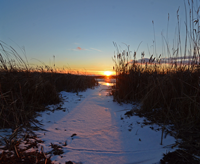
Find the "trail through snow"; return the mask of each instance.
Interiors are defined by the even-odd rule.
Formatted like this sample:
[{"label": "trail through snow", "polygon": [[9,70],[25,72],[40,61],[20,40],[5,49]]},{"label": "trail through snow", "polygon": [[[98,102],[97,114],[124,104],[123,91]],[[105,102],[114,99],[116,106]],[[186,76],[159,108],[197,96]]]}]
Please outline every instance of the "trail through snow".
[{"label": "trail through snow", "polygon": [[[163,145],[160,145],[161,139],[161,131],[152,130],[151,128],[157,129],[161,128],[157,125],[148,125],[144,126],[142,123],[144,119],[137,116],[125,117],[124,113],[135,106],[131,104],[124,104],[120,105],[112,100],[112,96],[107,96],[107,92],[108,86],[102,83],[94,89],[89,89],[84,92],[80,92],[78,96],[76,93],[68,93],[64,91],[60,93],[64,99],[64,103],[62,105],[63,110],[51,112],[43,112],[41,116],[37,120],[41,120],[44,126],[43,128],[47,130],[46,132],[41,131],[36,133],[45,142],[41,144],[44,148],[44,152],[51,150],[50,143],[57,144],[63,147],[64,154],[52,156],[52,160],[56,163],[64,163],[67,161],[72,161],[76,163],[89,164],[100,164],[104,163],[113,164],[134,164],[138,163],[143,164],[159,163],[163,153],[171,150],[167,145],[174,143],[175,139],[168,135],[163,141]],[[51,110],[56,106],[50,106]],[[66,141],[67,145],[63,146]]]}]

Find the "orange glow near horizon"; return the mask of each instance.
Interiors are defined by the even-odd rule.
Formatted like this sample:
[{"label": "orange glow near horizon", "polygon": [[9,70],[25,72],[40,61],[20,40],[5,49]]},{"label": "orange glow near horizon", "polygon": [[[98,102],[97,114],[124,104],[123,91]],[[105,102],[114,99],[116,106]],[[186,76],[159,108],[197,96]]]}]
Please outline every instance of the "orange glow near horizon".
[{"label": "orange glow near horizon", "polygon": [[[66,74],[70,73],[69,74],[86,75],[93,76],[106,76],[108,77],[112,75],[115,75],[115,72],[113,71],[105,71],[87,70],[85,71],[81,69],[63,69],[58,67],[54,69],[53,70],[52,68],[53,72],[61,73]],[[40,72],[39,68],[38,70],[34,70],[34,69],[30,71],[35,72],[35,71]],[[51,72],[51,70],[42,70],[45,72]]]}]

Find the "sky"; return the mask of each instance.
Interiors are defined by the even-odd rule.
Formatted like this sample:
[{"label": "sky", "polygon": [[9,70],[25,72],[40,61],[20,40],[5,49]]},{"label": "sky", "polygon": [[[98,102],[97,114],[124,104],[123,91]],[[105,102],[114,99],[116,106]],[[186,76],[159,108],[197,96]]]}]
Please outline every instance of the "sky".
[{"label": "sky", "polygon": [[[0,40],[10,45],[18,51],[23,57],[22,49],[25,50],[29,63],[35,65],[40,65],[42,62],[52,67],[54,61],[53,56],[55,56],[55,63],[56,67],[70,69],[74,71],[84,72],[87,74],[98,74],[105,71],[112,71],[114,64],[112,58],[116,52],[116,48],[113,44],[114,41],[118,45],[121,51],[127,49],[126,45],[130,45],[130,49],[133,53],[139,47],[137,53],[139,58],[142,51],[146,53],[146,57],[150,57],[149,50],[151,55],[154,50],[153,46],[154,34],[156,39],[156,52],[162,51],[162,33],[166,36],[168,28],[168,36],[169,40],[173,40],[174,35],[177,24],[177,18],[176,16],[177,10],[180,6],[179,12],[181,24],[184,24],[185,17],[184,0],[36,0],[32,1],[22,0],[1,0],[0,11]],[[170,16],[169,22],[169,26],[167,29],[168,19],[168,12]],[[184,30],[184,25],[182,29]]]}]

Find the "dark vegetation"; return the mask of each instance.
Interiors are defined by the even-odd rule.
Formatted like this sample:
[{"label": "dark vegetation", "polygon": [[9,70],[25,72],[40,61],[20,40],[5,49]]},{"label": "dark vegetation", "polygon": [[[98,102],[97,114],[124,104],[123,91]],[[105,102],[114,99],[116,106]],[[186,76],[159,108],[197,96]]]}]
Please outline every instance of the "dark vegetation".
[{"label": "dark vegetation", "polygon": [[[141,109],[133,109],[132,113],[141,116],[145,116],[153,123],[159,124],[162,128],[162,133],[171,134],[177,139],[177,143],[171,146],[174,147],[177,145],[179,150],[166,154],[162,160],[162,162],[176,163],[199,163],[200,160],[194,156],[200,156],[200,77],[200,66],[199,59],[200,55],[199,48],[200,50],[199,17],[199,7],[190,0],[185,6],[185,12],[190,11],[186,15],[185,25],[186,29],[184,49],[182,48],[183,44],[181,41],[181,37],[179,19],[179,8],[177,11],[177,22],[178,30],[172,50],[169,49],[169,43],[166,37],[162,36],[165,43],[166,54],[153,54],[148,60],[143,52],[141,55],[141,59],[137,60],[135,51],[132,57],[129,46],[123,52],[119,52],[118,47],[114,42],[114,44],[117,50],[117,54],[113,59],[115,66],[113,67],[117,74],[116,81],[116,86],[113,87],[112,94],[117,102],[139,102],[141,105]],[[154,48],[156,43],[154,37]],[[157,52],[155,48],[153,52]],[[165,127],[170,127],[170,132],[168,128]],[[189,24],[187,21],[189,18]]]},{"label": "dark vegetation", "polygon": [[[59,91],[64,91],[77,92],[86,90],[88,88],[92,88],[98,84],[94,77],[87,76],[81,75],[75,75],[67,73],[65,74],[55,70],[55,64],[53,69],[46,65],[42,66],[38,66],[34,68],[29,65],[12,47],[8,45],[3,42],[0,42],[0,129],[5,128],[11,128],[13,133],[8,137],[4,137],[0,136],[1,138],[0,146],[5,145],[4,149],[10,151],[0,154],[0,163],[22,163],[49,163],[50,159],[46,157],[44,153],[34,152],[28,153],[18,148],[19,143],[27,137],[27,133],[29,137],[32,136],[32,129],[38,129],[40,124],[35,118],[40,111],[48,110],[45,106],[52,104],[56,104],[62,101],[62,97],[59,96]],[[19,134],[24,134],[26,137],[18,138]],[[34,147],[35,144],[30,144]],[[15,154],[13,157],[13,150]]]}]

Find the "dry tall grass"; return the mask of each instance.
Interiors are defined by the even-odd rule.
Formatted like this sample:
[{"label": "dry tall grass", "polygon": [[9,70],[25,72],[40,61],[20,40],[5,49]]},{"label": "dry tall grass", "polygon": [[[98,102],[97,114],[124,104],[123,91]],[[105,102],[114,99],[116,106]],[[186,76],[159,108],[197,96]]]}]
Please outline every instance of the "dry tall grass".
[{"label": "dry tall grass", "polygon": [[51,104],[55,104],[61,101],[58,92],[62,90],[76,92],[82,91],[88,88],[92,88],[93,86],[97,85],[97,81],[92,77],[80,75],[64,74],[57,72],[52,68],[48,66],[33,68],[29,66],[29,65],[13,48],[2,42],[0,44],[1,48],[0,59],[0,128],[10,127],[14,129],[23,123],[25,125],[30,123],[30,120],[34,121],[33,120],[36,115],[36,112],[44,110],[46,105]]},{"label": "dry tall grass", "polygon": [[4,146],[3,150],[7,150],[0,154],[0,163],[51,163],[51,156],[46,157],[48,154],[42,150],[39,153],[38,150],[26,153],[26,149],[19,148],[19,144],[22,142],[27,143],[28,145],[27,149],[33,148],[37,148],[37,144],[44,141],[39,140],[32,130],[34,129],[38,129],[40,124],[35,118],[40,111],[46,110],[45,106],[50,104],[54,104],[58,103],[63,100],[59,95],[59,91],[66,91],[77,92],[85,90],[88,88],[92,88],[98,84],[94,77],[86,76],[82,75],[64,74],[59,72],[55,70],[55,64],[53,68],[46,65],[38,67],[33,68],[19,55],[15,49],[1,41],[0,44],[0,110],[0,128],[12,128],[12,133],[9,137],[4,137],[0,135],[0,146]]},{"label": "dry tall grass", "polygon": [[[199,50],[200,46],[199,23],[199,10],[200,6],[196,7],[192,1],[188,1],[188,8],[185,6],[185,12],[189,8],[189,13],[186,17],[186,30],[185,47],[182,49],[179,19],[179,8],[177,12],[177,19],[178,31],[176,39],[177,41],[176,47],[173,47],[172,53],[169,50],[169,42],[166,41],[167,56],[163,55],[163,54],[156,58],[155,54],[150,57],[148,61],[144,59],[145,54],[141,53],[141,60],[136,60],[136,53],[135,51],[132,58],[128,46],[126,51],[119,52],[116,44],[114,44],[117,50],[117,54],[113,59],[115,64],[114,69],[117,75],[116,80],[116,86],[113,87],[112,93],[115,101],[122,102],[132,102],[136,101],[142,104],[142,108],[139,110],[134,110],[135,114],[146,117],[154,123],[160,124],[164,130],[167,125],[171,125],[171,131],[166,131],[166,134],[170,133],[177,138],[181,138],[182,142],[178,143],[180,148],[183,148],[189,155],[188,159],[181,160],[184,155],[179,153],[178,152],[180,158],[175,162],[183,163],[184,160],[189,163],[192,161],[187,161],[190,157],[196,155],[200,156],[200,110],[200,65],[199,60],[200,54]],[[187,21],[189,17],[189,24]],[[165,57],[169,60],[164,59]]]}]

